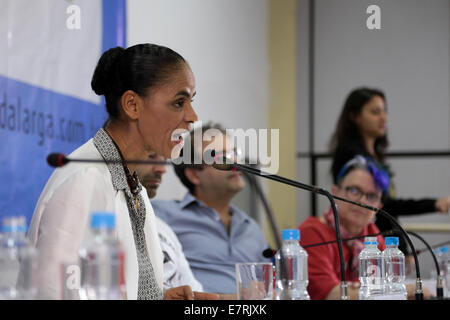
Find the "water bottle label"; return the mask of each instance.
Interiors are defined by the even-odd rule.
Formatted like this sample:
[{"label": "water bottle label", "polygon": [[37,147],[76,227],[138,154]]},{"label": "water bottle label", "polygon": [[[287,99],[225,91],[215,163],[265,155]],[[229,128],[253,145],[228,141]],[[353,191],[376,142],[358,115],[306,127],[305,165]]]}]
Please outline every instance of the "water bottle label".
[{"label": "water bottle label", "polygon": [[369,265],[366,270],[367,274],[367,277],[373,280],[375,280],[379,281],[382,275],[381,269],[379,266],[375,265]]}]

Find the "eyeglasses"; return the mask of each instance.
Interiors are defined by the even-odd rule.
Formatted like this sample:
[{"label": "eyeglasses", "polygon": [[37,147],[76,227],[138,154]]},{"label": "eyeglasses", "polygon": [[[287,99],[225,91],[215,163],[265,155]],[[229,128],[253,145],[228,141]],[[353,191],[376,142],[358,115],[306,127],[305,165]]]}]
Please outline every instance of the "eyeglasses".
[{"label": "eyeglasses", "polygon": [[366,193],[363,192],[359,187],[355,186],[348,186],[344,188],[347,198],[350,200],[355,202],[359,202],[364,195],[367,203],[372,205],[377,204],[381,201],[381,194],[372,192]]}]

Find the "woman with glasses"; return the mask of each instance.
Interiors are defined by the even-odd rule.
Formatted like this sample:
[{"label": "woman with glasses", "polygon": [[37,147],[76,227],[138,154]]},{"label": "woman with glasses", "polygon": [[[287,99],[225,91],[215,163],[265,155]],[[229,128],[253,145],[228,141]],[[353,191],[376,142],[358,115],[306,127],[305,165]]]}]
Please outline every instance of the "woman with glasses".
[{"label": "woman with glasses", "polygon": [[[388,146],[388,140],[386,127],[387,117],[386,98],[382,91],[369,88],[357,88],[350,93],[345,102],[329,145],[332,156],[332,164],[331,169],[334,183],[337,183],[339,171],[345,163],[358,154],[368,157],[375,161],[376,165],[392,178],[393,174],[385,161],[385,151]],[[448,213],[450,209],[450,197],[415,199],[399,199],[395,197],[395,187],[391,180],[388,188],[383,193],[383,209],[393,216],[410,215],[439,212]],[[381,231],[393,229],[391,223],[386,217],[377,217],[376,224]],[[408,254],[409,250],[404,240],[400,239],[399,249]]]},{"label": "woman with glasses", "polygon": [[[319,217],[310,217],[299,226],[301,234],[301,244],[308,253],[308,270],[309,282],[308,291],[312,299],[321,300],[325,299],[332,300],[339,299],[340,293],[340,260],[336,243],[307,247],[311,245],[336,240],[335,227],[333,213],[331,207]],[[343,241],[343,250],[346,269],[346,278],[349,284],[349,293],[350,299],[358,299],[358,256],[363,247],[364,236],[369,235],[377,236],[379,250],[385,250],[384,239],[374,222],[375,212],[342,201],[336,200],[340,224],[341,239],[356,237],[362,237],[349,241]],[[349,161],[339,170],[337,183],[331,187],[331,194],[378,208],[382,206],[382,194],[389,184],[389,178],[377,168],[374,162],[360,155]],[[408,291],[413,298],[414,288],[410,287]]]}]

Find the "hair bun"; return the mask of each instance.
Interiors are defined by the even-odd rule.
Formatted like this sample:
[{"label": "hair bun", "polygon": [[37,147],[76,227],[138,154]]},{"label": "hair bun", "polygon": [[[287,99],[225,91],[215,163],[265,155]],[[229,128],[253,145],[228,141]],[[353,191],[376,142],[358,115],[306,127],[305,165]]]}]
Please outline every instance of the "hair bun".
[{"label": "hair bun", "polygon": [[108,50],[103,53],[99,60],[94,72],[91,82],[91,87],[94,92],[98,95],[104,95],[107,93],[112,93],[120,91],[120,80],[116,71],[116,65],[125,52],[125,49],[121,47],[116,47]]}]

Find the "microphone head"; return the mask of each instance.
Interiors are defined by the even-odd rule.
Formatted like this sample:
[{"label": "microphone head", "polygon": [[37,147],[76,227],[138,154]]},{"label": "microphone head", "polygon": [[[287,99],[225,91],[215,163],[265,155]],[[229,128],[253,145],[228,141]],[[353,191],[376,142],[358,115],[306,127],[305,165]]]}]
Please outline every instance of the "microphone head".
[{"label": "microphone head", "polygon": [[64,154],[60,153],[52,153],[47,156],[47,162],[50,166],[55,167],[61,167],[68,163],[69,161],[69,160]]},{"label": "microphone head", "polygon": [[203,162],[208,165],[210,165],[219,170],[226,171],[235,170],[235,168],[234,164],[226,163],[230,161],[229,160],[226,156],[226,155],[221,152],[217,154],[215,150],[207,149],[203,154]]},{"label": "microphone head", "polygon": [[272,248],[269,248],[265,249],[262,253],[262,255],[266,258],[270,258],[274,257],[276,252]]}]

